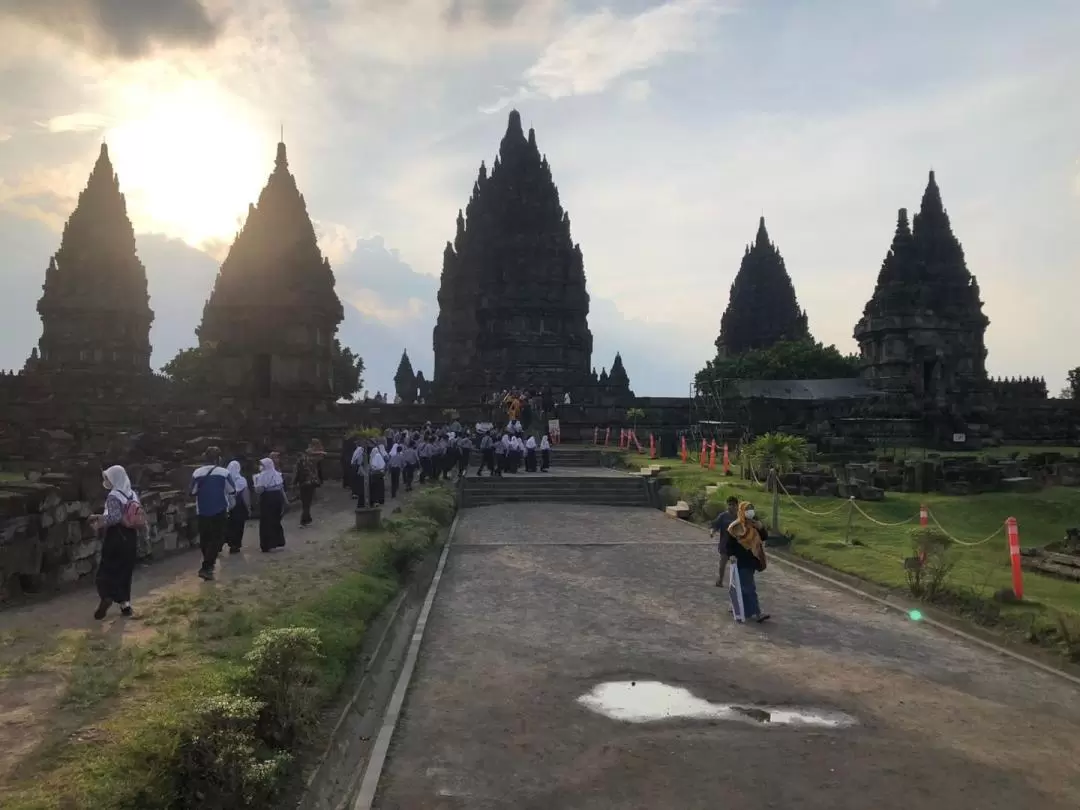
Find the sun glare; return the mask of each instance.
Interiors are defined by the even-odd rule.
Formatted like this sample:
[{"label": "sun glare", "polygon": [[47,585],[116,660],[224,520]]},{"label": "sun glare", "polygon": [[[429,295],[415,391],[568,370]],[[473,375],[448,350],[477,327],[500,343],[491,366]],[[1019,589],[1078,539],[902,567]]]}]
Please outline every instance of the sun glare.
[{"label": "sun glare", "polygon": [[198,247],[208,243],[232,240],[249,203],[255,200],[272,168],[273,152],[272,137],[258,129],[236,101],[231,99],[211,82],[189,81],[161,94],[150,91],[130,94],[123,105],[127,113],[105,136],[136,230],[162,232]]}]

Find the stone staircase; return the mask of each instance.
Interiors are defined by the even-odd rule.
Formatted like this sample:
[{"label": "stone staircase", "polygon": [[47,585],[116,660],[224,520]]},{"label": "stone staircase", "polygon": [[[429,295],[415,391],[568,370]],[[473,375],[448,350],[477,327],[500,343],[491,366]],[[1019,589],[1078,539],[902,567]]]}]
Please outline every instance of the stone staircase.
[{"label": "stone staircase", "polygon": [[643,478],[618,473],[576,475],[568,469],[560,474],[528,473],[506,474],[501,477],[467,477],[462,483],[462,508],[518,502],[543,502],[638,507],[650,506],[647,486]]},{"label": "stone staircase", "polygon": [[[601,458],[604,447],[590,444],[561,444],[553,447],[551,451],[551,467],[566,468],[598,467],[602,466]],[[612,452],[617,452],[617,448],[610,448]]]}]

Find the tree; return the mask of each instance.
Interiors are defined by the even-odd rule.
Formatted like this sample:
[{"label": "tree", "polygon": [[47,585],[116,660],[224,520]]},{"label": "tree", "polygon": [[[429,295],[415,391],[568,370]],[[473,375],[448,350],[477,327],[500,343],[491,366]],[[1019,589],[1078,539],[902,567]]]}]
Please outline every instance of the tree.
[{"label": "tree", "polygon": [[417,379],[407,352],[403,351],[399,365],[394,377],[395,389],[397,395],[403,404],[413,404],[417,397]]},{"label": "tree", "polygon": [[339,340],[335,337],[333,345],[333,393],[338,400],[343,399],[351,401],[363,386],[364,361],[350,349],[342,346]]},{"label": "tree", "polygon": [[1069,399],[1080,400],[1080,367],[1068,370],[1067,379],[1067,384],[1061,393],[1061,397]]},{"label": "tree", "polygon": [[643,409],[636,407],[627,408],[626,414],[626,418],[632,421],[633,429],[636,434],[637,423],[639,419],[644,419],[646,415]]},{"label": "tree", "polygon": [[161,371],[175,382],[190,385],[208,385],[213,382],[210,367],[210,350],[200,346],[180,350],[174,358],[162,367]]},{"label": "tree", "polygon": [[696,376],[696,382],[700,385],[727,380],[793,380],[851,378],[858,376],[859,370],[858,358],[853,355],[844,355],[834,346],[826,346],[811,340],[796,341],[782,341],[766,348],[754,350],[732,357],[718,356],[707,364]]}]

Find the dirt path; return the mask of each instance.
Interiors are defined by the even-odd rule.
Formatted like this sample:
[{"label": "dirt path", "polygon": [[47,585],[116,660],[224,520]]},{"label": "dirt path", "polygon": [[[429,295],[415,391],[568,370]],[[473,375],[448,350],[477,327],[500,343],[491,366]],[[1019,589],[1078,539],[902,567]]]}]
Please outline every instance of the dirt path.
[{"label": "dirt path", "polygon": [[[257,521],[248,522],[242,553],[220,557],[215,582],[205,582],[196,576],[201,559],[197,548],[136,569],[133,584],[134,619],[124,619],[115,608],[102,623],[91,617],[98,601],[93,585],[0,613],[0,786],[22,761],[68,721],[75,730],[86,717],[85,711],[111,684],[94,684],[93,668],[78,669],[84,662],[104,661],[124,650],[157,640],[179,621],[186,621],[185,610],[194,604],[217,598],[229,606],[257,599],[267,600],[285,581],[317,582],[319,570],[335,565],[335,540],[354,525],[354,502],[341,487],[328,486],[321,490],[313,511],[314,523],[306,529],[299,529],[299,508],[285,516],[286,548],[265,555],[258,548]],[[384,517],[400,504],[400,499],[384,507]]]},{"label": "dirt path", "polygon": [[[467,510],[460,522],[375,806],[384,810],[589,809],[701,808],[839,810],[939,810],[945,808],[1068,810],[1080,806],[1080,702],[1074,686],[773,565],[761,578],[762,603],[775,617],[769,625],[734,625],[723,590],[714,587],[716,548],[701,533],[650,510],[520,504]],[[597,689],[620,681],[608,688],[622,704],[603,708]],[[793,726],[781,710],[801,712],[806,724]],[[821,715],[842,714],[847,725],[827,726]]]}]

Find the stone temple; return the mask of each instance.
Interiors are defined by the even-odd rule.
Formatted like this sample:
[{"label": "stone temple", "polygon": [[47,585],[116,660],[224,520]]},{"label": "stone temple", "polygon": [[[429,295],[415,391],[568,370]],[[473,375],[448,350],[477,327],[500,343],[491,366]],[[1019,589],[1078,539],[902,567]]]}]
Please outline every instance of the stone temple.
[{"label": "stone temple", "polygon": [[114,377],[150,374],[150,328],[154,315],[149,304],[146,270],[137,256],[134,232],[107,149],[104,143],[86,186],[64,228],[60,248],[50,262],[37,308],[42,320],[42,336],[27,368],[40,372],[83,371]]},{"label": "stone temple", "polygon": [[305,202],[288,167],[285,144],[279,143],[273,172],[223,262],[197,330],[200,346],[209,356],[221,388],[238,396],[319,401],[332,400],[334,338],[344,315],[329,262],[321,253]]},{"label": "stone temple", "polygon": [[563,210],[547,159],[538,149],[534,130],[524,133],[519,112],[512,112],[490,174],[482,163],[468,205],[458,214],[455,238],[446,245],[438,299],[439,313],[433,336],[435,363],[435,390],[442,401],[471,402],[502,388],[550,386],[556,396],[567,390],[576,394],[591,385],[592,335],[588,326],[589,301],[580,246],[572,241],[569,216]]}]

